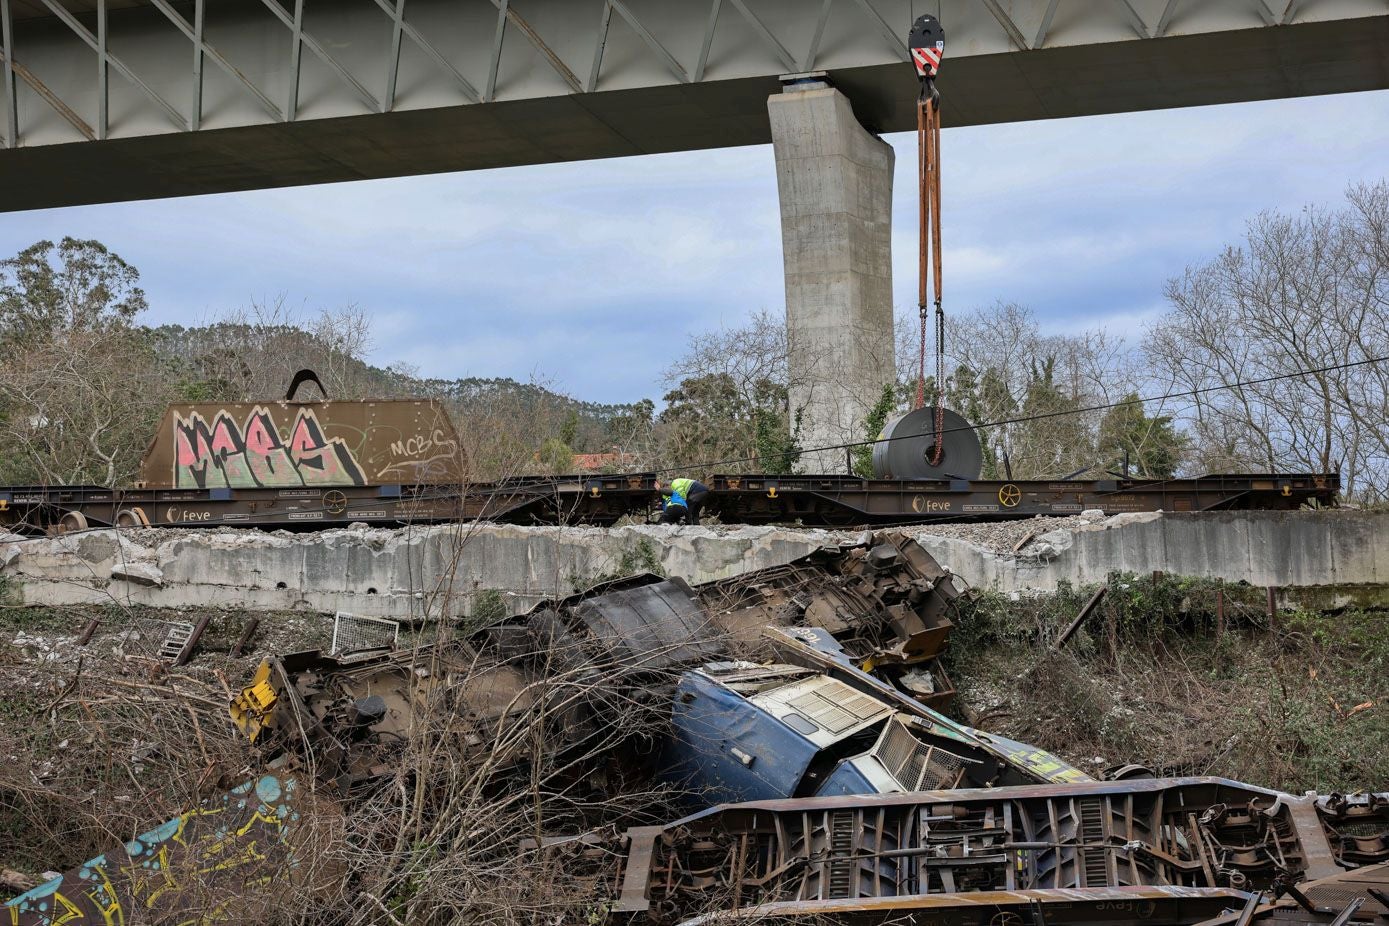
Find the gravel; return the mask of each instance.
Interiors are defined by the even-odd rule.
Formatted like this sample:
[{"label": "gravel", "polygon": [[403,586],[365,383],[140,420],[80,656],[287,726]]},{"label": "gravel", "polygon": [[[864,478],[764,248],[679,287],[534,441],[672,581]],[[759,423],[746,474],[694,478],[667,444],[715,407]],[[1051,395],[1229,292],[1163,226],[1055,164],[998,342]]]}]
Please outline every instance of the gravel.
[{"label": "gravel", "polygon": [[[996,522],[946,524],[910,528],[913,537],[937,537],[964,540],[996,553],[1011,553],[1016,545],[1031,535],[1035,537],[1057,529],[1073,530],[1104,521],[1079,516],[1051,517],[1039,516],[1031,519]],[[1025,547],[1018,552],[1027,552]]]}]

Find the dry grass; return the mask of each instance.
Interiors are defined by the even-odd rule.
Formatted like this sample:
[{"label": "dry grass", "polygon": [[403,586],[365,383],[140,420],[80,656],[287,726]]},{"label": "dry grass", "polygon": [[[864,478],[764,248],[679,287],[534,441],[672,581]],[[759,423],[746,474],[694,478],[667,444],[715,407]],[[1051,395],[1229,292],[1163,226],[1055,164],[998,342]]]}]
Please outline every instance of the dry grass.
[{"label": "dry grass", "polygon": [[1282,611],[1271,625],[1264,612],[1263,589],[1224,587],[1225,621],[1218,627],[1213,583],[1116,577],[1110,595],[1084,629],[1058,654],[1049,645],[1086,599],[1091,589],[1063,590],[1060,594],[1016,602],[986,595],[961,620],[950,654],[965,716],[981,726],[1050,749],[1088,770],[1136,762],[1170,775],[1218,775],[1285,790],[1346,791],[1389,787],[1389,637],[1382,629],[1389,614],[1353,611],[1332,615]]}]

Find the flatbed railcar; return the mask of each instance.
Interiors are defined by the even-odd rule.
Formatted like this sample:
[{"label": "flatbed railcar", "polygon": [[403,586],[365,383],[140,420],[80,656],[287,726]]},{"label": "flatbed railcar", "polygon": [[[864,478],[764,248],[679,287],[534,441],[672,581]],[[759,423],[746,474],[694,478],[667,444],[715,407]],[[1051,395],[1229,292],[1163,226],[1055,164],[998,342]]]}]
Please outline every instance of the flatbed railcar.
[{"label": "flatbed railcar", "polygon": [[[244,527],[313,530],[359,522],[388,526],[486,520],[511,523],[612,525],[625,517],[644,518],[658,508],[662,473],[514,477],[490,482],[474,482],[460,436],[442,402],[429,399],[332,400],[295,398],[301,386],[311,383],[327,395],[313,371],[301,370],[294,376],[283,399],[242,402],[182,403],[168,407],[143,457],[135,486],[0,486],[0,529],[21,533],[64,533],[99,527]],[[935,435],[936,419],[921,408],[895,419],[875,445],[874,479],[843,475],[716,475],[706,510],[728,524],[792,523],[832,527],[1014,518],[1083,512],[1201,511],[1234,508],[1291,509],[1310,502],[1333,504],[1340,483],[1337,474],[1212,475],[1189,479],[1147,480],[1112,478],[1094,480],[992,481],[972,478],[980,473],[978,436],[967,423]]]},{"label": "flatbed railcar", "polygon": [[[520,524],[613,524],[625,517],[641,519],[654,511],[659,499],[658,473],[518,477],[495,482],[452,485],[439,483],[312,487],[112,488],[96,486],[0,486],[0,528],[19,533],[62,533],[97,527],[244,527],[315,530],[357,522],[386,526],[484,520]],[[842,475],[717,475],[708,482],[713,491],[705,510],[724,523],[844,527],[1067,515],[1095,509],[1108,514],[1157,511],[1189,512],[1236,509],[1291,510],[1309,504],[1334,505],[1340,476],[1329,474],[1229,474],[1165,480],[1121,479],[1027,481],[867,479]]]}]

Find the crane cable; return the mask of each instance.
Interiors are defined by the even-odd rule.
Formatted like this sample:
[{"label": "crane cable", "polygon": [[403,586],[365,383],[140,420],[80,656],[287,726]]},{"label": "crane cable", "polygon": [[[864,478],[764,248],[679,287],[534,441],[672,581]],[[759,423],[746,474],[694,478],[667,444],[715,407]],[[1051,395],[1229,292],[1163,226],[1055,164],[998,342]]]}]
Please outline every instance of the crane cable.
[{"label": "crane cable", "polygon": [[908,44],[921,87],[917,103],[918,180],[919,184],[919,282],[918,300],[920,333],[916,410],[925,407],[926,344],[929,309],[928,296],[928,274],[934,285],[935,326],[935,397],[934,444],[929,461],[933,467],[941,464],[944,448],[945,320],[943,306],[941,227],[939,94],[934,84],[944,52],[944,34],[938,18],[925,13],[915,21],[908,37]]}]

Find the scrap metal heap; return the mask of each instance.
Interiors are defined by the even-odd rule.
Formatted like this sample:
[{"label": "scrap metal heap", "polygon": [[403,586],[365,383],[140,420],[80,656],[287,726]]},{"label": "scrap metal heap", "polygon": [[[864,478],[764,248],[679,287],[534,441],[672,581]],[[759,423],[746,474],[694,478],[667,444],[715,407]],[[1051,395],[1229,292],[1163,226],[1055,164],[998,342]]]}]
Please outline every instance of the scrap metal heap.
[{"label": "scrap metal heap", "polygon": [[330,657],[314,651],[267,658],[230,709],[265,770],[251,781],[8,903],[10,926],[150,921],[247,922],[269,906],[313,895],[334,873],[297,866],[309,842],[332,841],[332,822],[379,786],[412,775],[407,744],[421,735],[443,743],[451,755],[480,757],[500,771],[480,800],[500,799],[532,779],[538,739],[553,759],[546,787],[581,805],[590,796],[677,794],[697,813],[660,826],[569,825],[515,850],[592,883],[592,896],[614,922],[673,924],[779,917],[850,924],[899,922],[912,915],[942,923],[1001,924],[1269,922],[1312,923],[1389,922],[1389,795],[1293,796],[1217,778],[1097,781],[1047,752],[960,724],[939,712],[954,692],[939,663],[965,586],[908,537],[867,534],[860,543],[826,548],[787,564],[697,586],[652,575],[622,577],[470,633],[401,651],[380,650]]}]

